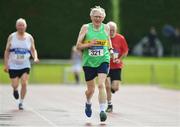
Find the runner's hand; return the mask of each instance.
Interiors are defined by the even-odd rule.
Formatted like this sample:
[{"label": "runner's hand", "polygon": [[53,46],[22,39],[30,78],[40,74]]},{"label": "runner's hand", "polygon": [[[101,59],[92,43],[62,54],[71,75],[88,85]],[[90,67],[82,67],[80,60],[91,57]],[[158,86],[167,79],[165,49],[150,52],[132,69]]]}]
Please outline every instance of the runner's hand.
[{"label": "runner's hand", "polygon": [[112,47],[109,51],[110,52],[110,56],[114,61],[115,59],[115,55],[113,50]]},{"label": "runner's hand", "polygon": [[5,65],[4,68],[4,72],[8,73],[9,69],[8,65]]},{"label": "runner's hand", "polygon": [[34,60],[34,64],[35,62],[36,64],[40,62],[41,61],[37,58],[35,58]]},{"label": "runner's hand", "polygon": [[94,40],[90,42],[88,46],[89,47],[95,46],[97,44],[96,40]]},{"label": "runner's hand", "polygon": [[118,59],[114,59],[113,62],[114,63],[118,64],[122,61],[121,60],[117,58]]}]

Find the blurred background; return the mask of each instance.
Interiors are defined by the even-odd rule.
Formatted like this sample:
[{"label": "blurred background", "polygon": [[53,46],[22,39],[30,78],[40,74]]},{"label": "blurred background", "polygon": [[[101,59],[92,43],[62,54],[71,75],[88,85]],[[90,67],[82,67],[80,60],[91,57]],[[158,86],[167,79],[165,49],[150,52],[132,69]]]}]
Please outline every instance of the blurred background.
[{"label": "blurred background", "polygon": [[[129,56],[124,60],[125,64],[123,71],[123,84],[159,85],[167,88],[180,89],[180,21],[180,11],[179,13],[180,4],[180,0],[89,0],[91,1],[83,0],[52,0],[0,0],[0,77],[0,84],[9,84],[8,75],[3,72],[3,61],[2,61],[7,38],[9,34],[15,31],[15,23],[17,19],[21,17],[26,19],[28,26],[27,32],[33,35],[41,62],[39,65],[32,65],[32,68],[30,82],[34,84],[42,84],[46,83],[55,84],[60,84],[64,83],[71,84],[75,83],[72,67],[72,62],[71,58],[72,48],[76,43],[79,30],[83,24],[90,22],[89,13],[91,8],[97,5],[101,6],[106,10],[107,16],[104,22],[105,23],[111,20],[116,22],[119,28],[118,32],[125,36],[129,46]],[[84,84],[83,72],[81,71],[81,78],[80,82]]]}]

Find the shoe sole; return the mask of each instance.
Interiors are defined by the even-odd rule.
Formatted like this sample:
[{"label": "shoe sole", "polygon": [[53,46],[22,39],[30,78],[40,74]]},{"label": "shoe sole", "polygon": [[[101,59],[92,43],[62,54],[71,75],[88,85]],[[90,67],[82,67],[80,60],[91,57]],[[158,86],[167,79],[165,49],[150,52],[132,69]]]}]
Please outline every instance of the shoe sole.
[{"label": "shoe sole", "polygon": [[101,113],[100,118],[101,123],[102,122],[106,121],[107,117],[107,115],[105,114],[102,115]]},{"label": "shoe sole", "polygon": [[107,114],[108,113],[114,112],[111,110],[106,110]]},{"label": "shoe sole", "polygon": [[88,111],[88,114],[86,110],[85,113],[87,117],[91,117],[92,113],[93,112],[89,113]]}]

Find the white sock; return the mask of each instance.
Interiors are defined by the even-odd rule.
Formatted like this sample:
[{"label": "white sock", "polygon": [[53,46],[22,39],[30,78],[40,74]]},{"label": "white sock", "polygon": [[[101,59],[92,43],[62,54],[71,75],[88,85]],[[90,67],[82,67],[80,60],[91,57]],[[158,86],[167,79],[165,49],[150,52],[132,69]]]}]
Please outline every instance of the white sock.
[{"label": "white sock", "polygon": [[87,104],[91,104],[91,101],[89,100],[86,101]]},{"label": "white sock", "polygon": [[103,111],[105,112],[106,108],[106,104],[105,103],[101,103],[100,106],[100,112]]},{"label": "white sock", "polygon": [[23,103],[23,99],[20,99],[19,101],[22,105]]},{"label": "white sock", "polygon": [[108,105],[111,105],[113,103],[110,101],[108,101]]}]

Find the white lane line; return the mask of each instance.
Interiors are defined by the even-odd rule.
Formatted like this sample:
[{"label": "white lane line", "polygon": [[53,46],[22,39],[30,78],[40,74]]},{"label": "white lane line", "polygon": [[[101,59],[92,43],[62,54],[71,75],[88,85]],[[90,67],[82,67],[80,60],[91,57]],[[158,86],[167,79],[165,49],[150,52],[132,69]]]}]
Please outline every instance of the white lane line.
[{"label": "white lane line", "polygon": [[155,105],[150,106],[152,107],[145,105],[141,105],[133,103],[125,102],[126,101],[121,101],[121,103],[124,103],[126,105],[130,105],[136,107],[142,107],[140,108],[151,110],[160,112],[173,114],[177,114],[177,112],[168,110],[165,109],[160,107],[156,107]]},{"label": "white lane line", "polygon": [[[135,126],[142,127],[151,127],[149,126],[146,125],[146,126],[139,122],[137,122],[133,120],[127,119],[128,118],[118,117],[121,119],[135,125]],[[82,103],[78,101],[74,101],[73,103],[75,103],[79,105],[82,105]],[[45,119],[46,122],[47,120],[51,122],[50,123],[54,125],[54,123],[45,117],[46,121]],[[44,116],[41,115],[41,114],[34,110],[35,112],[36,113],[44,118]],[[96,112],[99,112],[99,110],[97,109],[93,110]],[[57,106],[53,105],[54,108],[60,108]],[[52,127],[59,127],[56,125],[54,126]],[[66,99],[69,100],[71,99]],[[32,110],[33,110],[33,109],[32,108]]]},{"label": "white lane line", "polygon": [[28,107],[31,111],[43,120],[47,122],[47,123],[53,127],[60,127],[58,126],[50,120],[40,113],[34,109],[29,107]]},{"label": "white lane line", "polygon": [[125,118],[119,118],[125,121],[127,121],[136,125],[139,127],[141,126],[142,127],[149,127],[151,126],[147,126],[146,124],[146,126],[139,122],[136,122],[136,121]]},{"label": "white lane line", "polygon": [[4,111],[4,102],[6,99],[5,98],[6,96],[4,91],[6,91],[2,88],[5,88],[1,85],[3,84],[0,84],[0,106],[1,104],[0,109],[0,113],[3,113]]},{"label": "white lane line", "polygon": [[[136,125],[134,126],[143,127],[149,127],[151,126],[147,126],[146,124],[146,126],[139,122],[136,122],[136,121],[125,118],[119,116],[119,118],[130,123]],[[96,112],[99,112],[99,110],[97,109],[92,109]],[[80,103],[76,101],[75,103],[81,105],[83,103]],[[131,126],[126,126],[129,127]],[[108,113],[107,114],[108,116]],[[116,117],[116,119],[117,119],[117,118]],[[121,126],[121,125],[120,124],[120,126]]]},{"label": "white lane line", "polygon": [[[119,118],[130,123],[134,124],[139,127],[149,127],[151,126],[146,126],[139,122],[136,122],[136,121],[125,118],[119,116]],[[74,103],[81,105],[83,103],[77,102],[79,101],[74,101]],[[99,112],[99,110],[97,109],[95,109],[95,112]],[[94,109],[93,108],[93,110],[94,110]]]},{"label": "white lane line", "polygon": [[140,61],[125,61],[125,64],[128,65],[180,65],[180,62],[176,62],[166,61],[142,61],[144,62]]}]

